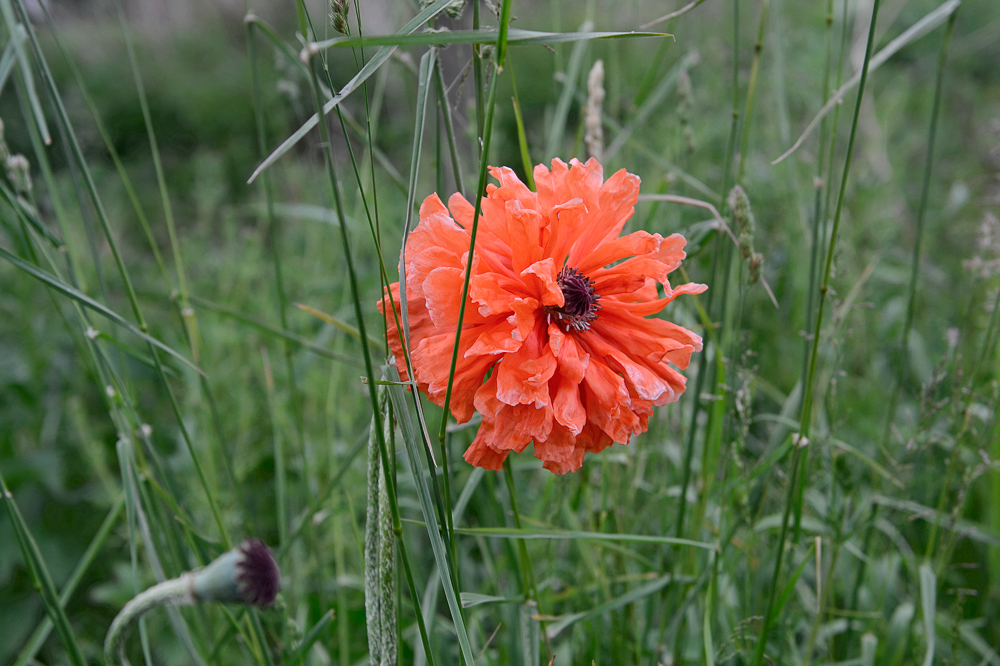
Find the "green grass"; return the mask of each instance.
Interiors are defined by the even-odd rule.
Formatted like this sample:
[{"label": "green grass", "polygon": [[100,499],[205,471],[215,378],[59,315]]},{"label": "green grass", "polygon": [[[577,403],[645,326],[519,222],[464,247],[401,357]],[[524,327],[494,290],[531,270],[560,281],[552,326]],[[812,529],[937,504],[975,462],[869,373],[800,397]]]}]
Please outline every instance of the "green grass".
[{"label": "green grass", "polygon": [[[6,150],[27,157],[34,187],[18,189],[17,174],[0,167],[0,467],[5,507],[0,522],[0,663],[101,663],[104,635],[116,612],[140,589],[203,564],[247,535],[272,544],[285,576],[277,606],[262,612],[207,606],[152,611],[128,643],[135,664],[363,664],[371,641],[402,664],[914,664],[1000,664],[1000,367],[997,362],[1000,223],[989,244],[980,229],[1000,203],[1000,9],[988,0],[859,2],[711,1],[652,28],[639,28],[667,11],[640,2],[498,3],[446,19],[442,0],[427,9],[391,4],[389,35],[375,35],[350,5],[350,39],[334,33],[324,11],[248,6],[256,20],[232,26],[216,16],[179,35],[126,34],[114,7],[90,23],[24,24],[22,0],[0,0],[0,108]],[[711,290],[673,303],[666,316],[704,335],[707,346],[686,371],[690,388],[678,403],[657,410],[647,434],[588,458],[576,474],[554,477],[526,452],[497,473],[472,468],[460,457],[476,433],[401,386],[385,362],[384,325],[374,306],[387,282],[396,281],[399,251],[424,196],[484,188],[487,164],[510,166],[524,177],[525,157],[583,157],[587,73],[598,58],[605,62],[605,174],[623,167],[643,178],[643,195],[629,229],[688,236],[686,276]],[[731,241],[716,217],[740,234],[729,194],[737,183],[747,192],[755,221],[753,237]],[[754,250],[763,254],[762,282],[752,283],[746,259]],[[380,619],[366,628],[366,597],[379,599]],[[675,35],[592,37],[643,29]],[[838,88],[844,100],[816,116]],[[425,33],[427,20],[451,34]],[[296,31],[318,45],[304,51]],[[331,90],[351,92],[332,106]]]}]

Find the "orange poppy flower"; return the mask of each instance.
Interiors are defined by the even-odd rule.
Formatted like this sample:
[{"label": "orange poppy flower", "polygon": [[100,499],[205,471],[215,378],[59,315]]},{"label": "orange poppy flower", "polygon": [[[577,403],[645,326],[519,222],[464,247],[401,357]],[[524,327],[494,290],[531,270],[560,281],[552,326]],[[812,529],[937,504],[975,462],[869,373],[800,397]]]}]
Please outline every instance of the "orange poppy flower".
[{"label": "orange poppy flower", "polygon": [[[483,421],[464,457],[470,464],[498,470],[509,453],[534,442],[534,454],[549,470],[560,474],[580,469],[585,452],[599,452],[614,442],[627,444],[631,436],[646,431],[652,408],[675,401],[685,389],[686,379],[677,369],[687,368],[692,352],[702,350],[702,339],[687,328],[653,317],[678,295],[702,293],[707,285],[690,283],[672,288],[667,277],[683,260],[685,240],[681,235],[662,236],[641,231],[619,237],[637,202],[640,178],[621,169],[606,181],[598,161],[564,163],[556,158],[550,170],[541,164],[533,170],[538,192],[531,192],[509,168],[490,168],[499,185],[490,184],[483,199],[450,408],[458,423],[467,422],[478,409]],[[405,269],[411,359],[417,385],[435,404],[444,405],[475,209],[461,194],[451,195],[447,209],[434,193],[420,207],[420,221],[406,242]],[[408,377],[399,335],[386,295],[378,306],[387,319],[389,341],[401,376]],[[392,300],[399,314],[400,291],[398,283],[391,285]]]}]

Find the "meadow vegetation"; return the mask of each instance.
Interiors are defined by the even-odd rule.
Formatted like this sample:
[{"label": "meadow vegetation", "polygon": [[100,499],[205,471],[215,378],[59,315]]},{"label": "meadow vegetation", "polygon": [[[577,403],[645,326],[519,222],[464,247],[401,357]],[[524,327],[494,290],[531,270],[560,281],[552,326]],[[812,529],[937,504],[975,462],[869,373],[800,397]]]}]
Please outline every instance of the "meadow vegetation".
[{"label": "meadow vegetation", "polygon": [[[145,36],[107,2],[87,21],[28,21],[24,0],[0,0],[0,158],[0,493],[0,664],[101,664],[105,634],[117,611],[141,589],[207,563],[248,536],[270,543],[283,573],[283,591],[267,611],[208,604],[149,613],[127,647],[132,663],[163,664],[720,664],[1000,664],[1000,157],[1000,5],[990,0],[703,0],[670,20],[643,27],[677,4],[621,0],[468,3],[455,19],[448,1],[380,3],[394,32],[420,14],[409,36],[370,41],[369,10],[350,2],[342,41],[343,3],[253,7],[242,25],[212,15],[182,34]],[[442,425],[442,410],[393,381],[376,301],[398,274],[400,244],[424,196],[461,191],[472,201],[485,164],[510,166],[525,180],[530,165],[587,157],[588,76],[603,62],[602,161],[606,177],[622,168],[642,178],[642,195],[626,230],[687,236],[686,280],[709,284],[708,292],[675,300],[663,315],[705,337],[680,401],[657,409],[646,433],[587,458],[578,473],[551,475],[526,449],[498,473],[469,466],[462,458],[479,423]],[[346,85],[351,91],[324,121],[257,173],[259,165]],[[845,93],[814,126],[809,124],[840,87]],[[674,35],[595,34],[636,30]],[[810,128],[796,152],[776,162]]]}]

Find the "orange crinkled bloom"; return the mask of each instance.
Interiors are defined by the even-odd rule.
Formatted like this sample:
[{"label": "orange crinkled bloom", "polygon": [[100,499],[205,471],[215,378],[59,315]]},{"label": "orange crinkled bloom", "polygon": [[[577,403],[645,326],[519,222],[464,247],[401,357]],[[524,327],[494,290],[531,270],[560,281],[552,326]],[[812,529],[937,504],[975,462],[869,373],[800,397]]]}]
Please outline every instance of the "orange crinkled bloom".
[{"label": "orange crinkled bloom", "polygon": [[[646,431],[652,408],[676,401],[685,388],[686,379],[677,369],[687,368],[692,352],[702,350],[702,339],[690,330],[663,319],[651,318],[679,295],[702,293],[707,285],[692,283],[672,287],[667,277],[684,259],[685,238],[677,233],[667,237],[640,231],[619,237],[637,202],[640,179],[622,169],[605,181],[598,161],[555,160],[550,171],[542,164],[533,169],[538,192],[531,192],[508,167],[489,169],[500,185],[489,184],[482,205],[450,408],[458,423],[467,422],[478,409],[483,421],[464,457],[470,464],[497,470],[511,451],[520,452],[533,440],[535,456],[558,475],[579,469],[586,452],[599,452],[615,441],[627,445],[631,436]],[[420,207],[420,222],[410,235],[404,252],[411,359],[417,385],[437,406],[444,404],[468,257],[474,207],[457,192],[445,206],[434,193]],[[386,316],[389,340],[401,377],[408,378],[402,346],[387,295],[378,305]],[[397,315],[401,304],[399,282],[390,286]]]}]

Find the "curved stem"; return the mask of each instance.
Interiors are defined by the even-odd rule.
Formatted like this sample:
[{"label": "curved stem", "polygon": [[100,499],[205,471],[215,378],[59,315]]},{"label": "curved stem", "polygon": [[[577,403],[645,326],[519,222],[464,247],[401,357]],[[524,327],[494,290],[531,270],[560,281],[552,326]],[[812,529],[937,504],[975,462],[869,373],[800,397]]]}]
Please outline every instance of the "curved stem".
[{"label": "curved stem", "polygon": [[194,601],[192,590],[194,574],[189,572],[177,578],[162,582],[142,592],[127,603],[113,620],[105,639],[104,649],[106,662],[112,665],[116,663],[128,664],[125,654],[125,644],[133,626],[144,613],[156,607],[167,604],[182,605],[191,605]]}]

